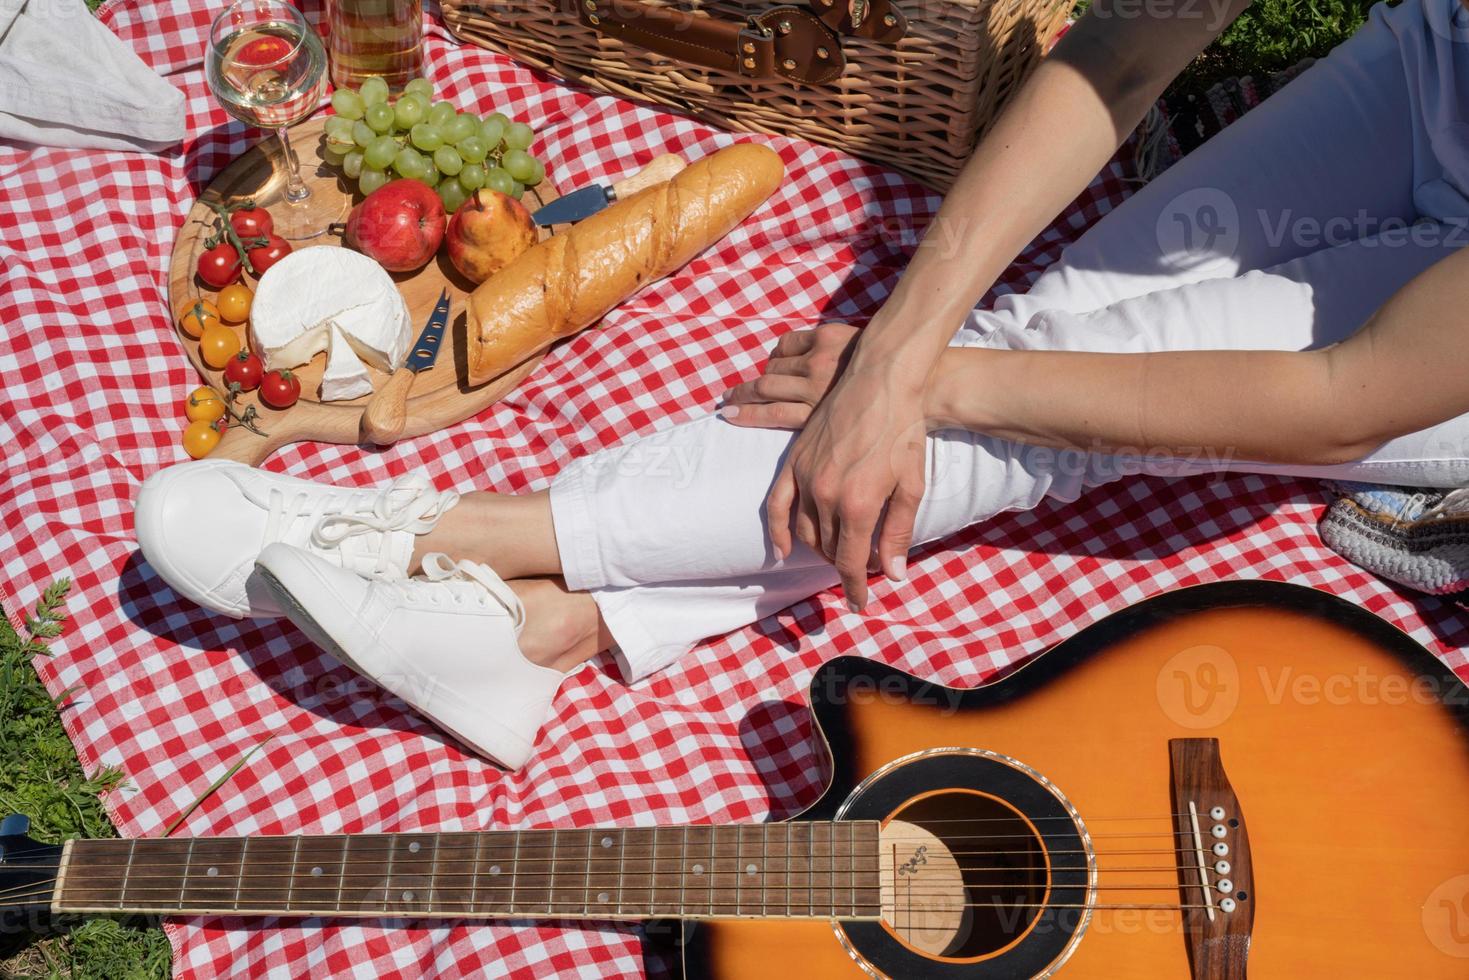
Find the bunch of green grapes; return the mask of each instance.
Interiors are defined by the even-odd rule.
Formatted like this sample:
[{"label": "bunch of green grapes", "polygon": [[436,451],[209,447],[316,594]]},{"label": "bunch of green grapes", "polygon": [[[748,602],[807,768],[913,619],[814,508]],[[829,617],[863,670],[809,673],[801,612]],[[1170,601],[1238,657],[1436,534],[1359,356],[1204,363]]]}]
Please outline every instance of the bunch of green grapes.
[{"label": "bunch of green grapes", "polygon": [[358,90],[338,89],[330,99],[337,115],[326,120],[326,161],[337,166],[367,195],[396,177],[416,179],[435,189],[451,214],[476,190],[484,186],[519,199],[525,188],[537,185],[545,175],[544,165],[527,151],[534,139],[532,128],[495,111],[484,117],[458,111],[447,101],[433,101],[433,83],[421,78],[409,82],[400,98],[390,102],[388,85],[377,77],[366,80]]}]

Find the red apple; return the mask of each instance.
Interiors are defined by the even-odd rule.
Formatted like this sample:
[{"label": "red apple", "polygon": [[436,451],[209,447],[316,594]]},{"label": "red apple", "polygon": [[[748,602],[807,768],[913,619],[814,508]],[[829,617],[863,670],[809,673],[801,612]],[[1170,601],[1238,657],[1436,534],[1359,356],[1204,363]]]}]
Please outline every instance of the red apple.
[{"label": "red apple", "polygon": [[442,202],[436,192],[417,180],[399,179],[386,184],[370,194],[351,211],[346,224],[345,243],[380,263],[387,271],[398,272],[416,270],[426,264],[437,251],[444,237],[446,218]]},{"label": "red apple", "polygon": [[475,283],[483,282],[537,242],[537,230],[530,213],[519,201],[509,195],[482,188],[460,206],[449,221],[447,234],[448,254],[457,270]]}]

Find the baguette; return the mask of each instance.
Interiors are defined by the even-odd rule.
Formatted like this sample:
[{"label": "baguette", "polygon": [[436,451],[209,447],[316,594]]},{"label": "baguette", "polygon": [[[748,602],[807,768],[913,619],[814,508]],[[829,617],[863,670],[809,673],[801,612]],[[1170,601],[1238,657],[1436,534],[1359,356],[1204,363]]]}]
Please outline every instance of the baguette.
[{"label": "baguette", "polygon": [[723,237],[768,198],[784,176],[780,155],[760,144],[741,143],[722,149],[693,163],[670,180],[657,184],[613,205],[530,248],[475,289],[468,300],[467,363],[470,384],[484,383],[557,341],[589,327],[649,282],[668,276]]}]

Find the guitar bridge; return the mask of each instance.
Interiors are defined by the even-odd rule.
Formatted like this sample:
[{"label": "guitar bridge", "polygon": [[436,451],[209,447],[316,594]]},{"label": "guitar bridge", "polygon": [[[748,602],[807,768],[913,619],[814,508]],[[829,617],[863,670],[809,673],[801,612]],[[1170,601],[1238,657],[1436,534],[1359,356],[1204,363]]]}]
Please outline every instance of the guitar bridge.
[{"label": "guitar bridge", "polygon": [[1170,739],[1171,797],[1184,934],[1193,980],[1244,980],[1251,938],[1255,897],[1249,841],[1245,821],[1237,798],[1222,767],[1218,739]]}]

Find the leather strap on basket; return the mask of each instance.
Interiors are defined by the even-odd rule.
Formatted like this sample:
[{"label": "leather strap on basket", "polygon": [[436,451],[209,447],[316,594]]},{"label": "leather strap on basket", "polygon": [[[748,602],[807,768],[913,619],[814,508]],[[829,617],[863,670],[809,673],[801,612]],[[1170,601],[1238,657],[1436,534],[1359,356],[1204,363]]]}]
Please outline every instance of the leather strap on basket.
[{"label": "leather strap on basket", "polygon": [[839,34],[862,37],[885,43],[895,43],[907,33],[908,25],[906,17],[890,0],[808,0],[811,8],[828,27]]},{"label": "leather strap on basket", "polygon": [[803,84],[825,84],[840,76],[846,64],[838,38],[811,11],[793,6],[778,6],[742,23],[642,3],[637,0],[563,0],[575,4],[580,20],[599,34],[633,44],[669,58],[705,68],[732,72],[753,79],[782,78]]}]

